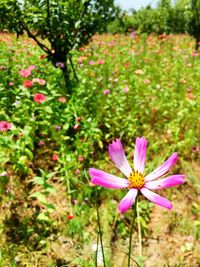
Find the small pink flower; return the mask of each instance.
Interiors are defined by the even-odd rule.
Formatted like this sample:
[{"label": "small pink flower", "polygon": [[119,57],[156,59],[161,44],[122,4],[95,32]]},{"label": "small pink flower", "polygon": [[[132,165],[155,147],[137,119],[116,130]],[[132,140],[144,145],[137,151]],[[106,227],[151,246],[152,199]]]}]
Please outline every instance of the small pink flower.
[{"label": "small pink flower", "polygon": [[187,236],[187,241],[192,243],[192,241],[193,243],[195,239],[194,238],[192,235],[188,235],[190,236]]},{"label": "small pink flower", "polygon": [[90,65],[94,65],[95,63],[96,62],[92,60],[90,61],[89,62]]},{"label": "small pink flower", "polygon": [[80,56],[77,60],[78,63],[82,63],[88,58],[85,56]]},{"label": "small pink flower", "polygon": [[172,203],[167,199],[151,191],[152,190],[158,190],[170,187],[181,184],[185,182],[185,175],[170,175],[162,179],[156,180],[167,174],[174,165],[178,158],[177,153],[173,153],[161,166],[156,169],[151,173],[145,176],[144,172],[146,157],[147,140],[143,137],[141,138],[136,138],[134,158],[134,168],[132,169],[129,164],[126,157],[120,140],[118,139],[110,144],[108,150],[111,158],[114,163],[121,172],[125,175],[127,179],[117,177],[117,176],[109,174],[103,171],[93,168],[89,168],[89,173],[91,177],[91,183],[93,184],[102,186],[108,188],[124,188],[128,189],[128,192],[119,204],[118,208],[121,213],[124,213],[132,206],[139,191],[148,199],[152,202],[165,208],[171,210],[173,207]]},{"label": "small pink flower", "polygon": [[31,88],[33,86],[33,82],[29,80],[25,80],[23,83],[23,86],[27,88]]},{"label": "small pink flower", "polygon": [[56,124],[55,128],[57,131],[61,130],[61,126],[57,125]]},{"label": "small pink flower", "polygon": [[127,86],[123,88],[123,92],[126,93],[127,93],[129,92],[129,88]]},{"label": "small pink flower", "polygon": [[200,148],[197,146],[193,146],[192,148],[192,152],[196,152],[194,153],[199,152]]},{"label": "small pink flower", "polygon": [[40,104],[44,102],[46,100],[46,96],[40,93],[36,93],[34,96],[34,100],[35,102]]},{"label": "small pink flower", "polygon": [[19,72],[22,77],[26,78],[30,76],[31,74],[31,70],[27,69],[21,69],[23,70],[19,70],[21,71]]},{"label": "small pink flower", "polygon": [[144,84],[150,84],[151,81],[149,79],[145,79],[144,82]]},{"label": "small pink flower", "polygon": [[105,60],[101,59],[100,58],[97,62],[97,64],[101,65],[105,64]]},{"label": "small pink flower", "polygon": [[0,174],[1,177],[5,177],[9,175],[8,174],[6,171],[4,171],[1,173]]},{"label": "small pink flower", "polygon": [[41,79],[37,78],[33,78],[32,81],[34,83],[39,83],[39,80]]},{"label": "small pink flower", "polygon": [[80,162],[84,161],[84,160],[83,156],[79,155],[78,158],[79,163]]},{"label": "small pink flower", "polygon": [[81,125],[77,123],[77,125],[76,123],[73,127],[74,130],[79,130],[81,126]]},{"label": "small pink flower", "polygon": [[13,86],[14,84],[14,82],[9,82],[9,86]]},{"label": "small pink flower", "polygon": [[67,100],[66,97],[62,97],[62,96],[58,98],[58,102],[65,103],[66,103]]},{"label": "small pink flower", "polygon": [[72,203],[73,205],[77,205],[78,204],[78,200],[74,199],[72,199]]},{"label": "small pink flower", "polygon": [[52,159],[54,161],[58,161],[58,159],[59,159],[57,154],[53,154]]},{"label": "small pink flower", "polygon": [[11,129],[12,125],[12,124],[6,121],[0,121],[0,131],[4,131],[5,132]]},{"label": "small pink flower", "polygon": [[110,94],[110,90],[109,89],[105,89],[103,93],[105,95],[106,95]]},{"label": "small pink flower", "polygon": [[192,54],[193,57],[198,57],[199,55],[198,51],[193,51]]},{"label": "small pink flower", "polygon": [[37,78],[33,78],[32,81],[33,83],[37,83],[41,85],[45,85],[46,84],[46,80]]},{"label": "small pink flower", "polygon": [[77,168],[74,172],[75,175],[79,175],[80,174],[80,170],[78,169]]},{"label": "small pink flower", "polygon": [[28,68],[28,70],[32,71],[32,70],[36,68],[34,65],[30,65]]},{"label": "small pink flower", "polygon": [[135,38],[136,34],[136,31],[134,31],[130,33],[130,37],[133,38]]},{"label": "small pink flower", "polygon": [[65,66],[66,65],[62,62],[56,62],[55,66],[58,68],[64,68]]},{"label": "small pink flower", "polygon": [[125,68],[128,68],[130,65],[131,64],[127,62],[124,64]]},{"label": "small pink flower", "polygon": [[45,145],[45,142],[43,141],[39,141],[38,143],[38,147],[39,146],[41,147]]},{"label": "small pink flower", "polygon": [[45,85],[46,84],[46,80],[44,79],[39,79],[39,82],[37,82],[41,85]]}]

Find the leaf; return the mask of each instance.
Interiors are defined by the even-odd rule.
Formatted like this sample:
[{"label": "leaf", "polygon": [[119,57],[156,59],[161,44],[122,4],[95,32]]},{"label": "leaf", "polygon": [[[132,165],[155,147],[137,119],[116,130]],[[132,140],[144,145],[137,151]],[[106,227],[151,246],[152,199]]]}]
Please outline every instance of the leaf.
[{"label": "leaf", "polygon": [[81,23],[81,21],[79,19],[75,24],[75,29],[78,29]]},{"label": "leaf", "polygon": [[27,157],[28,155],[28,158],[32,160],[33,158],[33,154],[31,150],[27,148],[25,148],[25,153]]},{"label": "leaf", "polygon": [[45,221],[49,221],[50,220],[48,216],[44,213],[40,213],[37,217],[38,220]]},{"label": "leaf", "polygon": [[47,203],[49,204],[46,204],[47,209],[48,207],[48,212],[54,212],[56,210],[55,206],[51,203]]},{"label": "leaf", "polygon": [[46,196],[40,192],[35,192],[29,196],[37,199],[37,200],[44,204],[46,204],[47,203]]},{"label": "leaf", "polygon": [[37,177],[33,177],[35,178],[33,179],[35,183],[35,184],[44,185],[44,181],[43,178],[36,176]]},{"label": "leaf", "polygon": [[55,194],[56,193],[56,189],[52,187],[48,187],[46,188],[46,192],[47,192],[51,194]]}]

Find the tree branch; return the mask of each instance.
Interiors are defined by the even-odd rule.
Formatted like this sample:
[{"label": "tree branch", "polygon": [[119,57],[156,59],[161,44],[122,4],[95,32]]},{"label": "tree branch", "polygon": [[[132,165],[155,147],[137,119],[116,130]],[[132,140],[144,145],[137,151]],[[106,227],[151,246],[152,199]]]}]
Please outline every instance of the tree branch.
[{"label": "tree branch", "polygon": [[39,41],[34,34],[30,31],[28,27],[23,20],[20,20],[20,23],[25,31],[27,32],[28,36],[34,40],[43,51],[50,55],[52,55],[52,53],[50,49]]},{"label": "tree branch", "polygon": [[[80,21],[82,22],[82,20],[86,13],[88,6],[90,2],[90,0],[88,0],[84,5],[84,9],[80,17]],[[73,41],[71,45],[71,49],[69,50],[73,49],[73,48],[80,33],[78,30],[77,33],[75,36]]]}]

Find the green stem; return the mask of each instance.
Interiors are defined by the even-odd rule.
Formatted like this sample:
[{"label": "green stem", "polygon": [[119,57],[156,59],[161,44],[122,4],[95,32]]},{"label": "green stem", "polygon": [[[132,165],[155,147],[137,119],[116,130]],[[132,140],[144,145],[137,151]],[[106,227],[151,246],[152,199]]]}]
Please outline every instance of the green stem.
[{"label": "green stem", "polygon": [[97,234],[97,244],[95,256],[95,267],[98,267],[98,249],[99,245],[98,247],[99,241],[99,231]]},{"label": "green stem", "polygon": [[139,209],[138,205],[139,201],[137,203],[137,219],[138,229],[138,233],[139,247],[139,255],[141,259],[142,257],[142,236],[141,231],[140,216]]},{"label": "green stem", "polygon": [[[99,236],[101,247],[102,252],[103,260],[104,267],[106,267],[106,265],[104,251],[102,237],[102,233],[101,229],[100,220],[98,206],[96,203],[97,218],[98,227],[99,231]],[[97,244],[97,248],[98,250],[98,246]],[[98,251],[97,252],[98,254]]]},{"label": "green stem", "polygon": [[132,244],[132,236],[133,232],[134,224],[136,218],[137,212],[137,205],[138,197],[136,197],[133,210],[133,216],[131,224],[130,233],[129,240],[129,244],[128,259],[128,267],[130,267],[131,256]]}]

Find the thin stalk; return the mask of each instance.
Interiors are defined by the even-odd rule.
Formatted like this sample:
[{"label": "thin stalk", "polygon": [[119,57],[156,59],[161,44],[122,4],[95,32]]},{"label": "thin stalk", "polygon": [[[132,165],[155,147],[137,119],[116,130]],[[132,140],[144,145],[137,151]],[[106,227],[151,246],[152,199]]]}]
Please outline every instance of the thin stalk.
[{"label": "thin stalk", "polygon": [[74,76],[77,82],[79,82],[78,75],[77,77],[76,71],[73,64],[72,57],[73,56],[69,55],[69,59],[71,67],[73,71]]},{"label": "thin stalk", "polygon": [[99,241],[99,231],[97,234],[97,245],[95,255],[95,267],[98,267],[98,255]]},{"label": "thin stalk", "polygon": [[[98,206],[96,203],[97,220],[99,233],[99,236],[101,247],[102,252],[103,260],[104,267],[106,267],[106,265],[104,251],[102,237],[102,233],[101,229],[100,220]],[[98,249],[98,246],[97,247]],[[98,251],[97,252],[98,254]]]},{"label": "thin stalk", "polygon": [[137,203],[137,210],[136,208],[137,212],[137,217],[138,231],[139,248],[139,255],[141,259],[142,257],[142,237],[141,230],[140,217],[140,213],[138,205],[139,201]]},{"label": "thin stalk", "polygon": [[132,246],[132,237],[134,225],[137,214],[137,203],[138,197],[136,197],[133,210],[133,216],[131,224],[130,233],[129,240],[129,244],[128,259],[128,267],[130,267],[131,256]]}]

